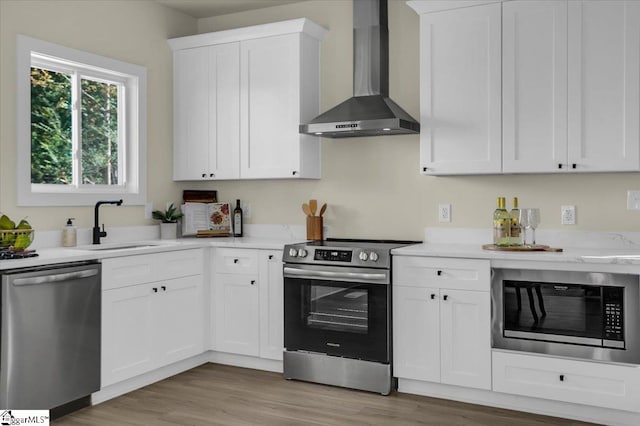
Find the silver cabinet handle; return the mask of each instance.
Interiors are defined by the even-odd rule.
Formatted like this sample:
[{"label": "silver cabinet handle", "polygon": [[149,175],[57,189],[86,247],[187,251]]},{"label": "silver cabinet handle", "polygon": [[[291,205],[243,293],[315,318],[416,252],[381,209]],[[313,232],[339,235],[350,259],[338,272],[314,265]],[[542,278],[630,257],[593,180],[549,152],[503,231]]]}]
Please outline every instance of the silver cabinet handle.
[{"label": "silver cabinet handle", "polygon": [[95,269],[91,269],[89,270],[85,270],[74,272],[50,275],[22,278],[17,278],[13,280],[13,285],[37,285],[51,283],[61,282],[85,278],[97,275],[99,270]]}]

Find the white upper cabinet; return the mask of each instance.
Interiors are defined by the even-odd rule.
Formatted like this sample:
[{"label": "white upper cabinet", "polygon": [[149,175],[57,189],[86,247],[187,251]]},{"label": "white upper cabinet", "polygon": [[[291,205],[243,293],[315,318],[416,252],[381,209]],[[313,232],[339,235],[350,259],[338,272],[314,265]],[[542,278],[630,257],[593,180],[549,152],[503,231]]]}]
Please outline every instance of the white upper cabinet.
[{"label": "white upper cabinet", "polygon": [[298,127],[300,123],[310,120],[319,113],[319,78],[320,42],[327,34],[326,30],[306,18],[174,39],[169,41],[174,53],[174,180],[287,178],[319,178],[321,172],[320,137],[299,134]]},{"label": "white upper cabinet", "polygon": [[421,173],[435,175],[458,174],[640,171],[640,1],[531,1],[527,0],[496,3],[436,12],[425,6],[428,2],[409,2],[421,15]]},{"label": "white upper cabinet", "polygon": [[319,95],[317,82],[319,78],[319,43],[309,37],[298,34],[284,35],[246,41],[241,44],[241,172],[242,178],[320,178],[320,151],[319,138],[298,133],[298,125],[309,120],[318,114]]},{"label": "white upper cabinet", "polygon": [[501,10],[500,3],[421,15],[420,20],[420,82],[421,128],[420,145],[422,174],[438,174],[500,173],[501,169]]},{"label": "white upper cabinet", "polygon": [[568,38],[569,53],[568,72],[569,126],[568,130],[569,150],[569,168],[578,171],[638,171],[640,167],[640,1],[569,1]]},{"label": "white upper cabinet", "polygon": [[503,169],[504,173],[553,172],[567,167],[567,4],[562,1],[512,1],[503,4]]},{"label": "white upper cabinet", "polygon": [[640,3],[628,1],[514,1],[503,3],[503,172],[511,173],[567,171],[572,172],[635,171],[640,169],[639,97],[640,25]]},{"label": "white upper cabinet", "polygon": [[231,179],[239,179],[239,77],[239,47],[237,42],[215,46],[178,50],[174,52],[174,180]]}]

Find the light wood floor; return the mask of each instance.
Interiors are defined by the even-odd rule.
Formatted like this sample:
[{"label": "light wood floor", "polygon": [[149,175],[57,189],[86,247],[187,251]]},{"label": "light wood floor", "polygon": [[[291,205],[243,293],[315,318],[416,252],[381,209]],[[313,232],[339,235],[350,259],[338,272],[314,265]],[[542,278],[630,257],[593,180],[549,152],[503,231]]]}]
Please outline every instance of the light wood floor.
[{"label": "light wood floor", "polygon": [[213,364],[206,364],[194,369],[98,405],[80,410],[52,422],[57,426],[79,426],[146,425],[161,426],[190,425],[399,425],[489,425],[493,426],[576,425],[584,423],[444,400],[397,393],[387,396],[315,384],[284,380],[280,374]]}]

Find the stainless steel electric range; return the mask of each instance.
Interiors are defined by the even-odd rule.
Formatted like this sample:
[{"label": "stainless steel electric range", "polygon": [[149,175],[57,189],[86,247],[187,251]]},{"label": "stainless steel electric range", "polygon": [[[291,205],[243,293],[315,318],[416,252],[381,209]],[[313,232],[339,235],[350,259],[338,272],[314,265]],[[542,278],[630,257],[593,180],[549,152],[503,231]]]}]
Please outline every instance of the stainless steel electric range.
[{"label": "stainless steel electric range", "polygon": [[392,371],[391,282],[391,249],[417,243],[413,241],[357,240],[349,239],[328,239],[324,241],[313,241],[285,246],[283,258],[284,266],[284,376],[288,379],[295,379],[370,391],[388,395],[395,387]]}]

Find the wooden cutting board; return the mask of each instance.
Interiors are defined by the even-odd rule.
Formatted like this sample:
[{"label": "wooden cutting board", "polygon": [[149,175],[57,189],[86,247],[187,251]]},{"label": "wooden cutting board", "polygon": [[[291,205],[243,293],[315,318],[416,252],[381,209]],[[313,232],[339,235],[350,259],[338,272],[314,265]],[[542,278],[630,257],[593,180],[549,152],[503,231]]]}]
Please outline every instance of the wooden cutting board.
[{"label": "wooden cutting board", "polygon": [[557,248],[551,247],[544,245],[526,246],[510,246],[506,247],[498,246],[494,244],[486,244],[481,246],[485,250],[500,251],[523,252],[543,251],[548,252],[563,252],[563,248]]}]

